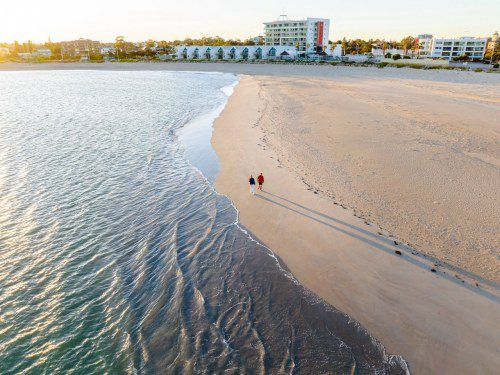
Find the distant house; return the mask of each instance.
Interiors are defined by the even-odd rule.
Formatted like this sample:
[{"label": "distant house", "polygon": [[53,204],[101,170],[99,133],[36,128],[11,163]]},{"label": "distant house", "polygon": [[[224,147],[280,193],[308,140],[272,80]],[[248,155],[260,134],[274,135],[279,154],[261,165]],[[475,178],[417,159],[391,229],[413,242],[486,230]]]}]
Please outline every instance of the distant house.
[{"label": "distant house", "polygon": [[103,46],[102,48],[101,46],[100,53],[102,55],[107,55],[111,53],[115,53],[115,48],[111,46]]},{"label": "distant house", "polygon": [[393,48],[389,49],[384,49],[372,47],[371,54],[375,57],[379,58],[383,58],[385,55],[389,54],[392,56],[398,54],[402,56],[406,55],[411,51],[406,51],[402,49],[397,49]]},{"label": "distant house", "polygon": [[50,58],[52,55],[52,53],[50,49],[37,49],[36,54],[36,56],[41,57]]},{"label": "distant house", "polygon": [[65,41],[61,42],[61,53],[65,56],[75,57],[75,56],[93,53],[98,53],[100,49],[101,45],[99,41],[94,41],[89,39],[85,39],[81,38],[81,39],[70,41]]},{"label": "distant house", "polygon": [[0,57],[4,57],[9,55],[10,53],[9,49],[4,47],[1,47],[0,50]]},{"label": "distant house", "polygon": [[342,44],[338,43],[331,51],[331,55],[334,57],[338,57],[338,58],[342,57]]},{"label": "distant house", "polygon": [[17,53],[18,57],[19,57],[24,60],[28,60],[32,58],[33,56],[33,54],[28,52],[19,52],[21,53]]}]

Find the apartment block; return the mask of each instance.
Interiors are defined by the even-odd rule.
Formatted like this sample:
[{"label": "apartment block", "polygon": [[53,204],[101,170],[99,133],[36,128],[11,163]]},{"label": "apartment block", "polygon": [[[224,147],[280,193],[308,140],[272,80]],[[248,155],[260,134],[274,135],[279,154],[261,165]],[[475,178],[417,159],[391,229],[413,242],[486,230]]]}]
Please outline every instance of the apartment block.
[{"label": "apartment block", "polygon": [[432,47],[433,39],[434,38],[432,34],[421,34],[417,36],[417,43],[419,44],[419,48],[418,51],[419,57],[429,57],[431,52]]},{"label": "apartment block", "polygon": [[432,41],[431,52],[429,57],[434,58],[442,58],[450,60],[456,57],[467,55],[472,59],[482,59],[485,53],[487,44],[487,38],[462,37],[460,38],[434,38]]},{"label": "apartment block", "polygon": [[264,41],[266,46],[286,46],[295,47],[301,53],[320,53],[324,51],[328,48],[328,41],[330,20],[322,18],[308,18],[304,20],[289,20],[282,15],[279,20],[265,23]]}]

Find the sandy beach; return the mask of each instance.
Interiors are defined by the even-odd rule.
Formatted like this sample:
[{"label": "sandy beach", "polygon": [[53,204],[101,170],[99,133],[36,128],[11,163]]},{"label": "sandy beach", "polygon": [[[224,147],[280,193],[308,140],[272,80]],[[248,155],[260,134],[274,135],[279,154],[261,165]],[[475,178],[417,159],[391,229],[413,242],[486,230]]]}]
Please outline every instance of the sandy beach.
[{"label": "sandy beach", "polygon": [[[482,86],[471,83],[449,83],[414,80],[345,77],[334,81],[305,78],[246,77],[242,78],[227,106],[215,124],[213,144],[221,160],[221,172],[216,182],[216,189],[232,198],[239,210],[241,223],[278,255],[299,281],[331,304],[358,320],[393,353],[402,355],[409,360],[412,371],[417,374],[440,373],[452,374],[495,373],[500,365],[498,354],[500,342],[498,292],[498,150],[498,128],[491,119],[499,113],[498,86]],[[250,173],[264,172],[266,179],[263,192],[250,197],[246,183]]]},{"label": "sandy beach", "polygon": [[[220,161],[220,173],[215,183],[217,191],[228,196],[239,210],[241,223],[253,236],[272,250],[300,283],[330,304],[358,321],[393,354],[407,358],[413,374],[496,374],[500,365],[500,288],[500,240],[499,236],[500,208],[500,128],[496,119],[500,116],[500,75],[470,72],[385,68],[213,63],[120,63],[94,64],[76,63],[72,64],[0,64],[0,70],[156,70],[226,72],[240,75],[240,80],[221,115],[215,122],[212,143]],[[249,195],[248,176],[260,172],[266,176],[264,191]]]}]

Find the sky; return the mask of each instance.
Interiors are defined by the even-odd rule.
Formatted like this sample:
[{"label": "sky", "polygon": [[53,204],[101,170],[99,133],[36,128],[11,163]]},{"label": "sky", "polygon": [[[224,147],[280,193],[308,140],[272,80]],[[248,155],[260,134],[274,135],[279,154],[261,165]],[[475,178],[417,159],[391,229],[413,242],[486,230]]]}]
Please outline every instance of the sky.
[{"label": "sky", "polygon": [[330,18],[330,40],[346,38],[379,38],[400,40],[405,36],[429,33],[439,37],[478,36],[489,36],[495,31],[500,29],[500,0],[427,0],[411,1],[396,0],[358,1],[334,0],[189,0],[87,0],[83,1],[67,0],[0,0],[0,42],[26,41],[43,42],[50,37],[52,41],[70,40],[82,37],[107,42],[112,41],[120,34],[130,41],[143,41],[148,39],[163,40],[183,39],[187,37],[216,36],[245,39],[252,36],[261,35],[263,31],[262,22],[275,20],[282,14],[287,14],[290,19],[303,19],[309,17]]}]

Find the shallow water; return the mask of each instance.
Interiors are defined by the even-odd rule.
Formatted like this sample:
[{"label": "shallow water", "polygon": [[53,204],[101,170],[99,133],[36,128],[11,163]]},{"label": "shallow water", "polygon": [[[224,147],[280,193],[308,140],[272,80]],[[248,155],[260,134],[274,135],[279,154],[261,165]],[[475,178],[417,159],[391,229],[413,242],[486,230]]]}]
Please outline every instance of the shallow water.
[{"label": "shallow water", "polygon": [[[335,373],[405,373],[406,364],[401,358],[389,356],[358,324],[304,290],[278,263],[272,253],[242,230],[237,223],[237,211],[226,198],[215,193],[210,183],[217,171],[217,158],[209,151],[210,120],[228,99],[222,90],[236,81],[233,75],[159,72],[38,71],[30,72],[0,72],[0,308],[0,374],[29,373],[79,373],[86,374],[121,373]],[[205,120],[195,121],[180,131],[186,123],[203,115]]]}]

